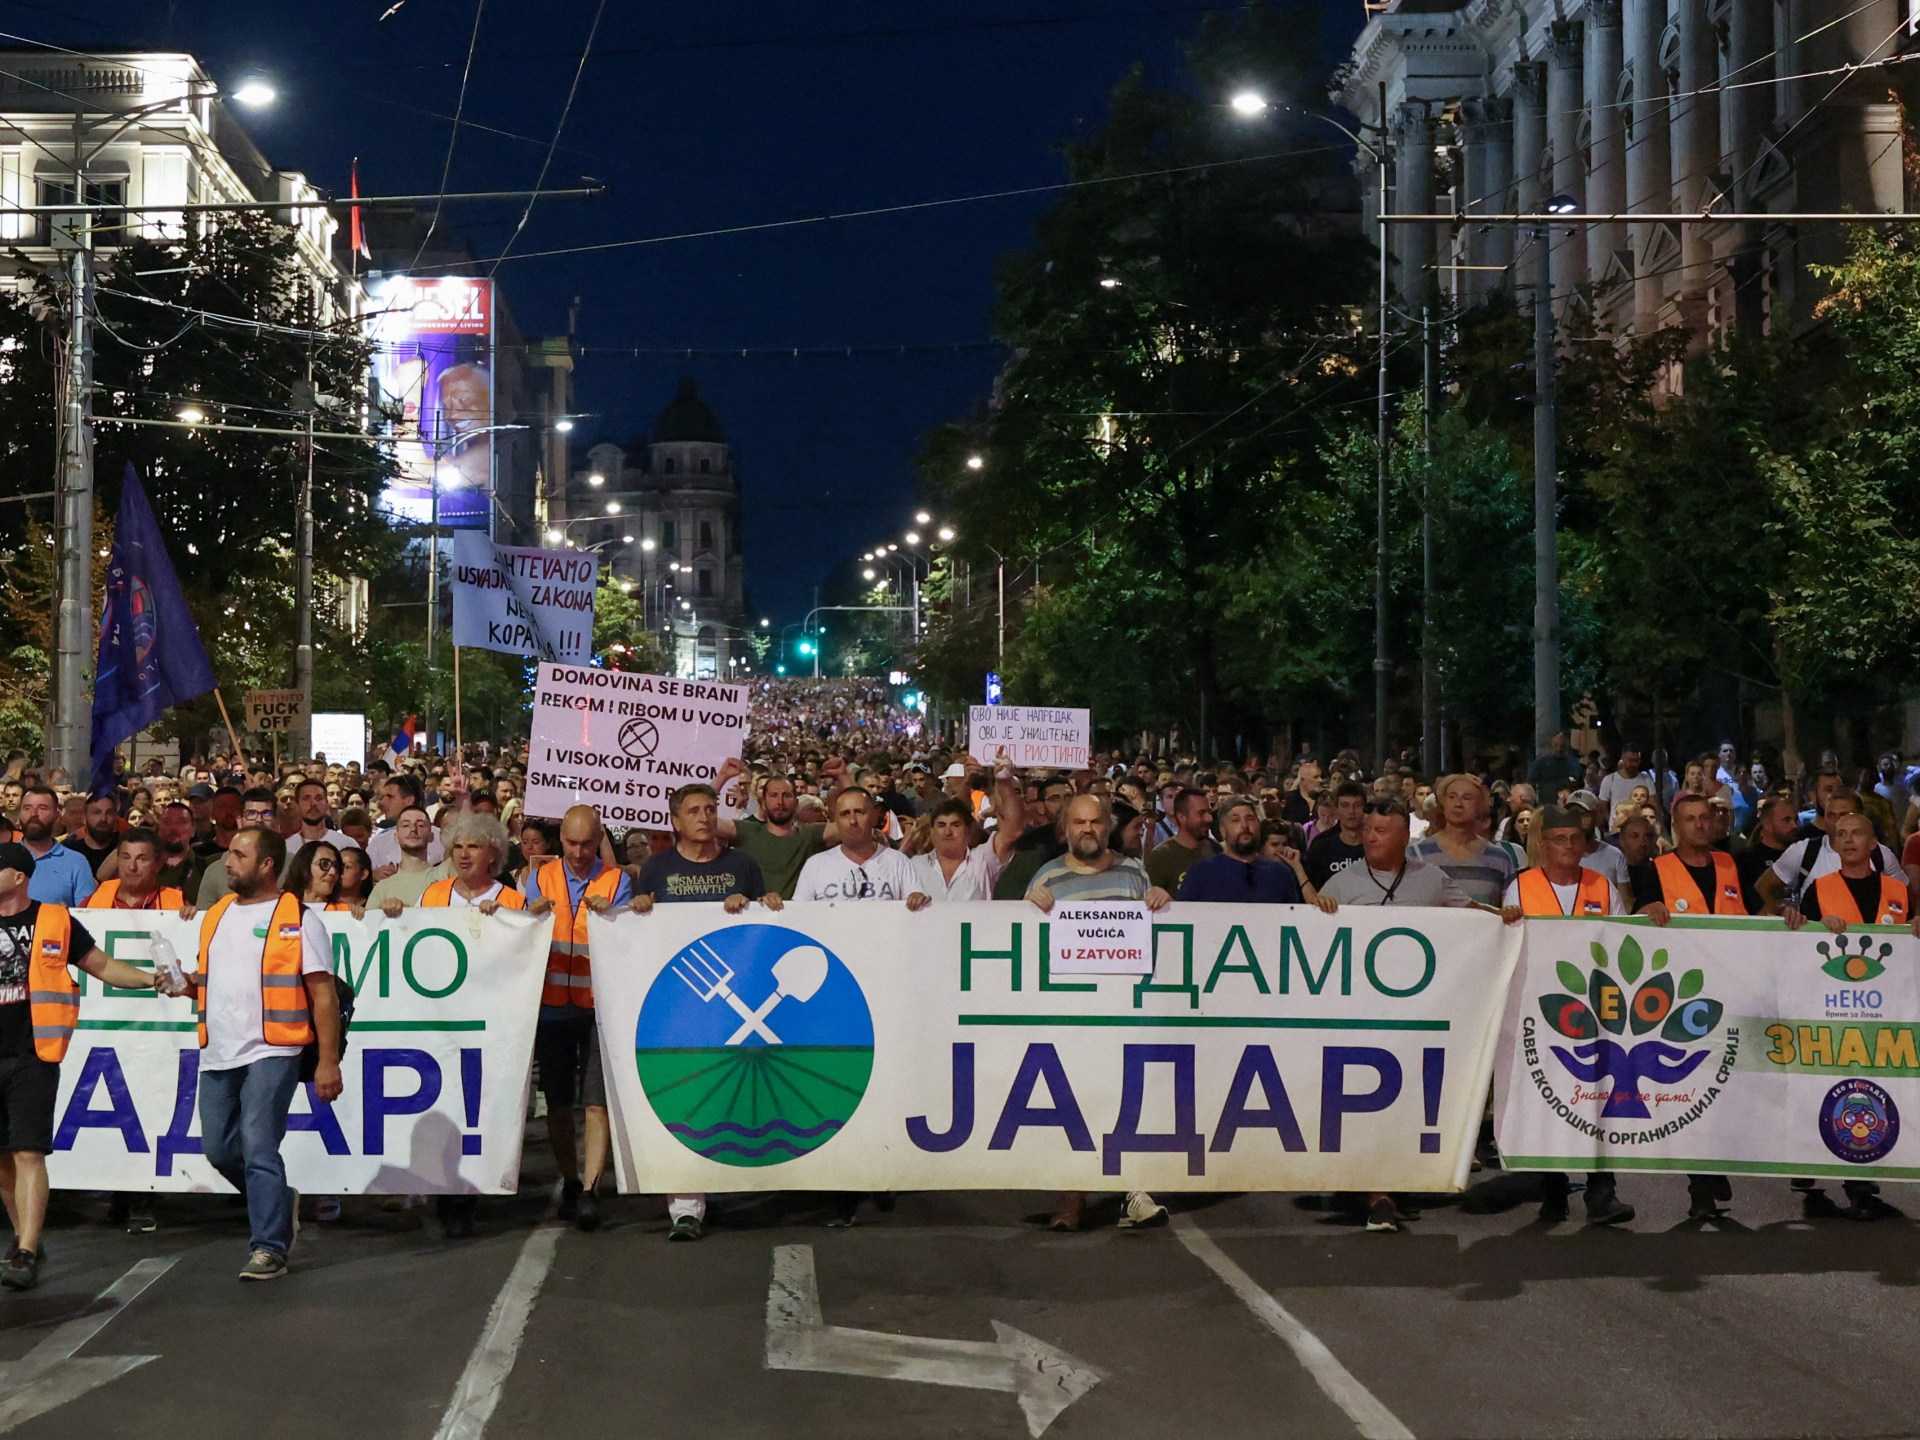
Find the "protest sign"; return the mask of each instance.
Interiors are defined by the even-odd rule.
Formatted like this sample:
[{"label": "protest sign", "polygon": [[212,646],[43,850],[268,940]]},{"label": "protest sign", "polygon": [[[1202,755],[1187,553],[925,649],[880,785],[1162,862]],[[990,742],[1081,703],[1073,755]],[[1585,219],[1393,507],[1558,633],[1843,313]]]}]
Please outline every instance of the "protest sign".
[{"label": "protest sign", "polygon": [[311,733],[311,748],[314,755],[337,763],[364,762],[367,754],[367,727],[364,713],[322,712],[314,714]]},{"label": "protest sign", "polygon": [[[333,940],[335,971],[355,989],[356,1002],[342,1067],[344,1091],[330,1106],[316,1103],[308,1086],[297,1091],[283,1152],[291,1185],[313,1194],[512,1193],[518,1188],[525,1091],[552,918],[448,908],[407,910],[397,921],[330,911],[321,917]],[[50,1178],[57,1188],[112,1191],[208,1191],[229,1189],[202,1157],[197,1108],[199,1047],[191,999],[115,990],[83,976],[79,1025],[61,1070]],[[149,969],[152,935],[164,934],[188,966],[198,951],[201,922],[152,911],[77,911],[104,952]]]},{"label": "protest sign", "polygon": [[452,581],[454,645],[536,656],[542,660],[586,662],[592,654],[592,635],[598,556],[587,552],[496,545],[483,530],[464,530],[455,533]]},{"label": "protest sign", "polygon": [[740,755],[748,723],[748,687],[740,684],[645,675],[556,664],[541,664],[534,698],[525,805],[532,817],[558,818],[573,804],[592,804],[607,823],[665,830],[670,827],[669,800],[676,788],[694,781],[713,782],[721,762]]},{"label": "protest sign", "polygon": [[1838,937],[1815,925],[1793,933],[1773,919],[1700,919],[1654,928],[1649,922],[1528,921],[1528,948],[1504,1022],[1496,1088],[1496,1123],[1503,1163],[1510,1168],[1582,1171],[1590,1169],[1920,1180],[1920,1142],[1905,1127],[1920,1116],[1920,946],[1906,929],[1853,927]]},{"label": "protest sign", "polygon": [[1330,917],[1311,907],[1178,904],[1153,917],[1154,975],[1065,980],[1050,966],[1049,918],[1022,902],[939,903],[912,914],[901,904],[809,902],[727,916],[711,904],[589,918],[598,1017],[621,1188],[655,1193],[772,1190],[870,1191],[959,1188],[1046,1190],[1450,1190],[1464,1186],[1480,1124],[1500,1011],[1522,933],[1479,911],[1353,909]]},{"label": "protest sign", "polygon": [[1003,755],[1016,768],[1040,767],[1081,770],[1088,765],[1091,749],[1090,710],[997,704],[970,706],[969,753],[989,764]]},{"label": "protest sign", "polygon": [[267,735],[292,733],[304,717],[305,705],[303,693],[299,689],[252,690],[245,695],[246,729],[255,733]]},{"label": "protest sign", "polygon": [[1136,901],[1057,903],[1049,915],[1052,943],[1052,970],[1058,974],[1150,974],[1152,970],[1151,927],[1144,903]]}]

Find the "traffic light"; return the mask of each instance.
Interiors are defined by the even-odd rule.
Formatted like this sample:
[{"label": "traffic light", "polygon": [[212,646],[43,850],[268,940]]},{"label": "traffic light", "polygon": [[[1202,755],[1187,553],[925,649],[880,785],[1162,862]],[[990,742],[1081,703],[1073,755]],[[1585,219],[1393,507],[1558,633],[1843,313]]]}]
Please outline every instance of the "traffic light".
[{"label": "traffic light", "polygon": [[784,676],[787,672],[787,668],[783,663],[776,666],[776,673]]},{"label": "traffic light", "polygon": [[804,656],[811,656],[814,652],[814,645],[812,641],[804,638],[798,642],[797,648],[800,654]]}]

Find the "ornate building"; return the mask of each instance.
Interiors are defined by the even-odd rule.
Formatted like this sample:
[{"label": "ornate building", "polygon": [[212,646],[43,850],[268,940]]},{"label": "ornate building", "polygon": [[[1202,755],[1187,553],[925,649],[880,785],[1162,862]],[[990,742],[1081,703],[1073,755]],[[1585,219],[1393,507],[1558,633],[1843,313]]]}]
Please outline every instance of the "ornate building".
[{"label": "ornate building", "polygon": [[605,565],[642,600],[650,625],[662,633],[675,673],[696,678],[728,678],[748,656],[739,488],[724,430],[691,379],[681,379],[677,393],[655,421],[651,442],[639,438],[625,446],[601,442],[587,451],[587,467],[574,473],[570,486],[568,540],[600,550]]},{"label": "ornate building", "polygon": [[[1411,306],[1437,291],[1468,304],[1498,286],[1532,284],[1534,231],[1525,225],[1473,224],[1473,214],[1533,214],[1557,195],[1592,213],[1900,211],[1905,208],[1901,107],[1891,92],[1910,84],[1901,66],[1847,72],[1899,58],[1915,40],[1901,0],[1420,0],[1393,0],[1373,9],[1334,97],[1390,143],[1394,166],[1393,213],[1452,213],[1455,224],[1397,224],[1389,238],[1400,295]],[[1818,295],[1806,267],[1838,256],[1844,233],[1835,224],[1784,220],[1714,224],[1616,220],[1553,229],[1555,293],[1578,290],[1621,330],[1684,323],[1707,339],[1730,327],[1803,323]],[[1379,203],[1370,156],[1362,156],[1371,207]]]}]

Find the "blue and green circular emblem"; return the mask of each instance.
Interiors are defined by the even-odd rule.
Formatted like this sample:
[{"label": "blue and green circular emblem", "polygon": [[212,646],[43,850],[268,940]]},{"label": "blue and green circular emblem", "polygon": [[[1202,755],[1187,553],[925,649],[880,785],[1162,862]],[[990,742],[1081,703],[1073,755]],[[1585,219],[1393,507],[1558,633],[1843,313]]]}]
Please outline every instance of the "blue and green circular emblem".
[{"label": "blue and green circular emblem", "polygon": [[749,924],[713,930],[677,952],[649,987],[637,1020],[636,1055],[640,1083],[657,1117],[682,1145],[709,1160],[742,1167],[772,1166],[809,1153],[829,1142],[854,1115],[871,1078],[874,1039],[871,1015],[859,985],[844,962],[810,937],[781,925]]}]

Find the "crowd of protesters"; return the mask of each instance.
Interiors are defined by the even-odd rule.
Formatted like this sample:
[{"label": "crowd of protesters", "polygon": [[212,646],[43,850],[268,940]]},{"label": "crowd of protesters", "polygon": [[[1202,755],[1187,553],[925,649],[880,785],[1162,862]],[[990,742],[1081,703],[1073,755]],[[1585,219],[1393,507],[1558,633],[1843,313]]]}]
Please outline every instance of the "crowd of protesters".
[{"label": "crowd of protesters", "polygon": [[[1775,776],[1728,745],[1677,765],[1625,743],[1613,755],[1575,755],[1561,735],[1518,776],[1466,771],[1426,777],[1403,755],[1369,775],[1354,752],[1225,763],[1107,750],[1077,772],[1026,771],[937,742],[874,681],[760,682],[745,757],[672,796],[672,830],[610,832],[587,805],[553,818],[524,813],[525,749],[480,750],[454,759],[413,751],[272,765],[257,754],[214,753],[171,769],[153,761],[92,797],[14,753],[0,772],[0,1189],[16,1231],[0,1285],[31,1289],[42,1259],[37,1235],[61,1042],[42,1044],[39,950],[59,937],[63,961],[99,974],[107,964],[79,919],[90,909],[143,908],[201,915],[202,1119],[211,1157],[248,1198],[252,1235],[244,1279],[278,1278],[298,1227],[277,1151],[299,1054],[318,1048],[316,1095],[339,1094],[338,1034],[319,908],[397,916],[410,906],[461,905],[555,915],[534,1056],[537,1097],[560,1176],[558,1215],[585,1230],[597,1229],[611,1141],[592,1005],[586,913],[680,902],[779,908],[788,900],[867,900],[908,906],[968,900],[1181,902],[1481,907],[1515,924],[1529,914],[1778,915],[1784,925],[1912,924],[1920,866],[1920,772],[1891,752],[1852,772],[1828,754],[1808,773]],[[260,961],[262,989],[226,992],[205,977],[229,909],[291,906]],[[1806,1212],[1871,1220],[1892,1212],[1869,1182],[1848,1182],[1844,1209],[1803,1180]],[[1634,1218],[1611,1175],[1593,1174],[1584,1183],[1587,1223],[1612,1226]],[[1726,1176],[1690,1176],[1691,1217],[1714,1222],[1732,1198]],[[1350,1196],[1371,1230],[1399,1230],[1412,1213],[1403,1196]],[[696,1241],[706,1232],[707,1196],[671,1198],[668,1237]],[[474,1233],[472,1198],[442,1197],[429,1214],[452,1237]],[[1120,1225],[1162,1224],[1167,1210],[1143,1191],[1119,1195]],[[1088,1196],[1061,1195],[1049,1223],[1066,1231],[1089,1223]],[[1542,1218],[1568,1219],[1569,1178],[1543,1177]],[[828,1222],[850,1224],[892,1196],[840,1196]],[[152,1214],[109,1196],[112,1221],[150,1230]],[[314,1218],[338,1217],[339,1199],[319,1197]],[[162,984],[118,966],[112,983]]]}]

